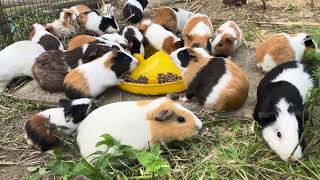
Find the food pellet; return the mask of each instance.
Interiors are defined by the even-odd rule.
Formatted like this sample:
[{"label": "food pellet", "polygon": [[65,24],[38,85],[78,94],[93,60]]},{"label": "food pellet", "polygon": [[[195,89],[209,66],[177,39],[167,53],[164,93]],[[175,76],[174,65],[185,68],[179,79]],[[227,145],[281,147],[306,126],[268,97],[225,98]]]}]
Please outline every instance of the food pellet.
[{"label": "food pellet", "polygon": [[[158,76],[158,80],[159,84],[160,84],[182,80],[182,77],[175,74],[168,72],[170,73],[163,74],[165,73],[159,73]],[[132,79],[129,75],[131,74],[127,73],[123,75],[122,78],[125,82],[141,84],[148,84],[148,78],[145,76],[141,76],[136,80]]]}]

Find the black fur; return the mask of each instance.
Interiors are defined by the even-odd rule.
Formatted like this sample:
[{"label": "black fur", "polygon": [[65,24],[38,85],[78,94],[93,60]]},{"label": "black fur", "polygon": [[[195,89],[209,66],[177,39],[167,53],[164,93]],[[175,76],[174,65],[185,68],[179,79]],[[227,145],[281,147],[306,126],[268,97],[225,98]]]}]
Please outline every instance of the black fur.
[{"label": "black fur", "polygon": [[172,8],[174,11],[179,12],[179,9],[177,8]]},{"label": "black fur", "polygon": [[123,15],[124,19],[128,19],[129,22],[135,24],[139,23],[143,18],[143,12],[138,8],[137,7],[130,4],[126,4],[124,8],[123,9]]},{"label": "black fur", "polygon": [[185,68],[186,67],[189,65],[190,61],[196,61],[196,57],[190,54],[188,49],[183,49],[185,50],[180,50],[182,51],[178,52],[177,57],[180,61],[181,62],[181,66]]},{"label": "black fur", "polygon": [[58,50],[60,46],[60,44],[59,40],[52,35],[47,34],[43,36],[39,39],[38,44],[40,44],[46,51],[51,50]]},{"label": "black fur", "polygon": [[78,105],[72,105],[67,108],[64,109],[65,115],[65,117],[70,117],[72,118],[72,122],[76,124],[80,123],[87,115],[87,111],[89,107],[89,104],[80,104]]},{"label": "black fur", "polygon": [[138,39],[136,36],[135,31],[131,28],[127,28],[127,29],[124,33],[122,30],[121,34],[127,39],[129,44],[132,44],[132,46],[130,50],[131,54],[137,53],[141,53],[140,50],[140,48],[142,44]]},{"label": "black fur", "polygon": [[115,56],[112,57],[112,61],[111,70],[114,71],[118,79],[119,78],[123,75],[122,74],[130,70],[130,63],[131,63],[133,59],[124,53],[120,51],[118,51]]},{"label": "black fur", "polygon": [[68,85],[64,85],[64,91],[67,98],[72,99],[77,99],[84,98],[87,97],[83,94],[77,89],[73,88],[73,87]]},{"label": "black fur", "polygon": [[143,8],[144,10],[148,4],[148,0],[137,0],[141,5]]},{"label": "black fur", "polygon": [[304,43],[307,48],[313,48],[313,49],[317,47],[315,46],[314,41],[313,41],[311,36],[306,36],[305,40],[304,38]]},{"label": "black fur", "polygon": [[108,17],[102,16],[102,18],[101,22],[99,26],[99,28],[102,32],[106,32],[106,30],[110,27],[114,28],[115,29],[119,29],[119,28],[116,22],[115,21],[114,17],[110,17],[112,18]]},{"label": "black fur", "polygon": [[226,59],[220,58],[212,58],[208,63],[208,64],[201,69],[196,75],[192,81],[189,85],[187,89],[187,98],[190,99],[194,96],[196,97],[201,104],[204,104],[206,99],[214,86],[218,83],[219,79],[226,73],[225,60]]},{"label": "black fur", "polygon": [[209,54],[212,55],[212,47],[211,42],[212,41],[208,40],[206,48]]}]

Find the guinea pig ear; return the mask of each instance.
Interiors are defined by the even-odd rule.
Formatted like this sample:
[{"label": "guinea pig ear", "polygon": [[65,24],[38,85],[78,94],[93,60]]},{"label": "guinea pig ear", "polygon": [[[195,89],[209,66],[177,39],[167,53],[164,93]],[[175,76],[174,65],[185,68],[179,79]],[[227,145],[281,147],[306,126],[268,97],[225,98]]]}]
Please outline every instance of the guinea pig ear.
[{"label": "guinea pig ear", "polygon": [[155,120],[160,121],[164,121],[169,119],[169,118],[173,113],[173,111],[166,109],[161,111],[156,115]]},{"label": "guinea pig ear", "polygon": [[275,119],[276,117],[276,116],[275,112],[258,112],[258,118],[261,119]]},{"label": "guinea pig ear", "polygon": [[185,39],[186,37],[186,40],[192,41],[193,39],[194,38],[190,35],[186,35]]}]

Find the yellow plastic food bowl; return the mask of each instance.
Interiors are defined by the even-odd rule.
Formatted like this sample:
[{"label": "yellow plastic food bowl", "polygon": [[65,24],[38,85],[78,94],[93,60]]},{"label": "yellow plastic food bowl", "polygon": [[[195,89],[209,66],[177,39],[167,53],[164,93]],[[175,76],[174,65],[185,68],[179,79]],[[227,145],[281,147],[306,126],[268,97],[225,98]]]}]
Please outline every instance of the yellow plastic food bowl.
[{"label": "yellow plastic food bowl", "polygon": [[161,95],[171,93],[180,92],[186,90],[186,88],[182,80],[171,82],[159,84],[157,78],[159,73],[163,73],[166,74],[170,72],[179,76],[181,76],[181,72],[172,61],[170,57],[166,52],[159,51],[144,61],[143,55],[137,54],[133,55],[138,59],[139,63],[137,67],[133,71],[130,76],[133,79],[137,80],[141,76],[146,76],[148,79],[148,84],[142,84],[125,82],[118,86],[122,90],[136,94],[149,95]]}]

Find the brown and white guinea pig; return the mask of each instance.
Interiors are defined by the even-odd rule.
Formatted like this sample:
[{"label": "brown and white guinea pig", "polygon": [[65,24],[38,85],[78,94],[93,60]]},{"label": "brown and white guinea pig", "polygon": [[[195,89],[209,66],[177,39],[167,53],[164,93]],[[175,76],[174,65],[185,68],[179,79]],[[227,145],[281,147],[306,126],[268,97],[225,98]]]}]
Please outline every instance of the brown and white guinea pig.
[{"label": "brown and white guinea pig", "polygon": [[57,38],[52,34],[45,29],[47,28],[42,25],[37,23],[32,25],[30,33],[30,40],[32,40],[34,42],[38,43],[43,46],[45,50],[64,50],[63,44],[62,44],[58,38]]},{"label": "brown and white guinea pig", "polygon": [[70,101],[62,98],[59,102],[59,107],[45,110],[30,117],[25,124],[25,128],[27,143],[31,145],[35,145],[37,147],[42,151],[46,151],[50,150],[56,146],[60,143],[59,134],[61,132],[65,134],[70,135],[77,129],[80,123],[88,114],[91,108],[92,104],[91,100],[86,98]]},{"label": "brown and white guinea pig", "polygon": [[82,46],[89,43],[97,41],[97,38],[93,36],[87,35],[79,35],[71,39],[68,43],[68,48],[67,50],[69,51]]},{"label": "brown and white guinea pig", "polygon": [[76,33],[76,29],[74,25],[76,23],[74,19],[73,18],[73,11],[72,11],[69,9],[63,9],[60,13],[60,17],[61,18],[57,19],[51,23],[47,23],[46,28],[47,30],[58,38],[61,39],[69,38],[75,35]]},{"label": "brown and white guinea pig", "polygon": [[132,71],[136,66],[138,62],[134,57],[128,54],[123,51],[117,50],[113,50],[101,57],[91,62],[78,67],[70,71],[65,78],[63,83],[64,89],[66,96],[70,99],[76,99],[84,97],[96,97],[99,95],[109,87],[117,85],[122,82],[121,78],[124,73]]},{"label": "brown and white guinea pig", "polygon": [[82,4],[78,4],[80,5],[77,5],[70,7],[70,10],[73,11],[76,16],[73,16],[73,19],[77,19],[75,18],[77,17],[82,13],[90,12],[92,10],[87,6]]},{"label": "brown and white guinea pig", "polygon": [[194,14],[194,13],[182,9],[167,7],[160,7],[162,8],[158,8],[154,9],[154,15],[155,13],[154,22],[162,26],[166,29],[176,34],[177,33],[181,33],[186,23]]},{"label": "brown and white guinea pig", "polygon": [[202,122],[189,110],[184,107],[180,104],[166,97],[162,97],[154,100],[118,102],[103,106],[95,110],[86,117],[78,127],[77,142],[82,156],[90,163],[92,163],[93,156],[87,157],[98,150],[105,151],[107,146],[95,146],[99,141],[103,140],[102,135],[108,134],[117,140],[122,144],[131,146],[136,149],[147,149],[151,145],[163,142],[168,143],[176,140],[181,141],[191,137],[199,132],[202,127]]},{"label": "brown and white guinea pig", "polygon": [[63,83],[64,79],[68,72],[77,67],[81,65],[92,61],[102,56],[113,49],[118,49],[118,47],[111,47],[105,44],[95,43],[89,43],[91,44],[86,44],[78,48],[68,51],[55,50],[47,51],[43,53],[37,58],[32,67],[32,71],[35,79],[38,83],[42,89],[51,92],[56,92],[63,91]]},{"label": "brown and white guinea pig", "polygon": [[211,45],[213,38],[213,36],[214,32],[213,27],[209,18],[207,15],[199,14],[200,13],[193,15],[186,23],[183,29],[182,34],[182,38],[184,39],[184,43],[185,47],[200,47],[206,50],[211,54],[212,54],[212,49]]},{"label": "brown and white guinea pig", "polygon": [[0,51],[0,65],[1,63],[0,70],[0,93],[4,91],[7,86],[11,81],[12,80],[17,77],[26,76],[33,77],[32,70],[31,70],[33,65],[36,60],[37,57],[44,52],[45,52],[45,49],[39,44],[28,40],[26,41],[19,41],[12,44]]},{"label": "brown and white guinea pig", "polygon": [[144,16],[143,17],[144,10],[148,4],[148,0],[128,0],[125,5],[123,9],[123,17],[128,20],[128,22],[135,24],[139,23],[143,18]]},{"label": "brown and white guinea pig", "polygon": [[309,48],[316,49],[318,52],[318,47],[316,43],[312,40],[311,36],[304,33],[299,33],[292,35],[285,33],[280,33],[273,35],[267,39],[261,44],[257,47],[256,52],[256,58],[257,66],[265,72],[269,71],[278,65],[288,61],[296,61],[301,62],[305,51]]},{"label": "brown and white guinea pig", "polygon": [[86,30],[94,33],[100,36],[106,33],[112,33],[119,32],[119,28],[118,24],[113,16],[104,16],[100,15],[97,11],[91,11],[89,12],[83,13],[79,15],[80,20],[81,24]]},{"label": "brown and white guinea pig", "polygon": [[183,47],[183,41],[174,34],[171,32],[167,30],[160,25],[152,22],[152,21],[148,19],[149,20],[143,20],[138,26],[138,28],[144,35],[145,40],[153,47],[158,50],[161,50],[166,52],[169,54],[177,49],[181,47]]},{"label": "brown and white guinea pig", "polygon": [[305,146],[304,139],[300,144],[299,142],[302,136],[304,125],[304,120],[308,119],[308,113],[304,112],[305,108],[305,104],[312,89],[316,84],[316,79],[313,75],[313,67],[294,61],[289,61],[277,66],[267,73],[264,78],[260,81],[257,91],[257,102],[254,111],[253,116],[262,128],[262,133],[263,137],[271,148],[285,161],[298,161],[302,156],[303,149]]},{"label": "brown and white guinea pig", "polygon": [[200,104],[204,105],[205,108],[220,111],[228,111],[240,108],[245,102],[248,96],[249,84],[248,80],[244,72],[234,63],[230,60],[223,58],[210,56],[203,48],[191,48],[185,47],[177,50],[170,55],[175,64],[181,69],[184,82],[187,88],[186,97],[182,98],[181,101],[186,101],[190,100],[194,97],[196,97]]},{"label": "brown and white guinea pig", "polygon": [[143,43],[143,36],[141,32],[135,27],[130,25],[131,26],[124,27],[120,32],[121,35],[127,39],[129,45],[129,49],[132,55],[133,54],[138,53],[144,56],[145,54]]},{"label": "brown and white guinea pig", "polygon": [[242,32],[238,25],[233,21],[227,21],[218,28],[216,32],[215,37],[212,43],[212,53],[214,56],[223,57],[233,56],[237,49],[241,44],[242,38]]}]

